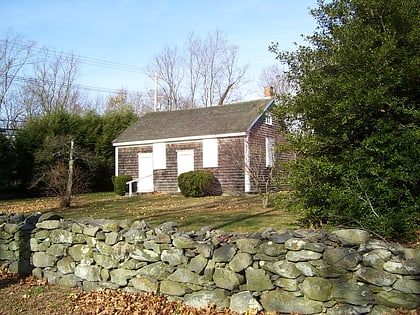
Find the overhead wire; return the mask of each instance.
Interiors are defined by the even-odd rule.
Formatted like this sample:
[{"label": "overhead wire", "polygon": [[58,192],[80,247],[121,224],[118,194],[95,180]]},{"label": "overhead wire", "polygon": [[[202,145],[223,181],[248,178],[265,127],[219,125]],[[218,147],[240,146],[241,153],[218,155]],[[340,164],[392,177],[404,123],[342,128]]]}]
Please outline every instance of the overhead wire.
[{"label": "overhead wire", "polygon": [[[22,49],[30,49],[36,52],[34,56],[40,56],[43,54],[48,57],[48,53],[53,53],[57,55],[61,55],[67,57],[74,57],[83,64],[88,65],[111,69],[121,71],[137,73],[145,75],[149,75],[148,74],[144,67],[141,67],[112,61],[108,60],[90,57],[79,55],[72,53],[55,50],[47,48],[42,48],[35,45],[29,44],[25,44],[21,42],[13,41],[13,42],[0,39],[0,42],[5,43],[13,44],[11,48],[19,49],[17,47],[13,47],[14,45],[18,46]],[[118,93],[122,90],[126,91],[129,93],[135,93],[144,94],[137,91],[129,91],[125,89],[116,89],[92,86],[79,84],[75,84],[75,86],[88,91],[103,92]],[[21,81],[24,80],[30,80],[27,78],[19,77]]]}]

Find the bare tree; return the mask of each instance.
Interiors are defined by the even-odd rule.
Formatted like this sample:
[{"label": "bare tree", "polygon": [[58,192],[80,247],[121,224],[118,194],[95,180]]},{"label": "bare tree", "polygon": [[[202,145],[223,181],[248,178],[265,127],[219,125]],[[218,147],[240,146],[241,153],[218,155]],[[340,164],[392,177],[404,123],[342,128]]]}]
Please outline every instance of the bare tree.
[{"label": "bare tree", "polygon": [[183,70],[180,57],[179,58],[177,48],[175,45],[171,47],[166,45],[161,54],[155,56],[154,61],[147,67],[150,77],[157,79],[158,85],[158,103],[161,110],[175,110],[181,108],[180,99],[180,90],[183,78]]},{"label": "bare tree", "polygon": [[2,125],[6,128],[16,128],[19,121],[24,119],[23,116],[25,111],[20,102],[16,102],[16,97],[18,88],[23,80],[23,76],[22,72],[24,67],[28,65],[34,43],[30,42],[24,42],[21,36],[8,33],[5,38],[0,40],[0,118]]},{"label": "bare tree", "polygon": [[76,82],[77,76],[80,70],[80,66],[78,60],[71,54],[57,53],[44,49],[40,54],[40,58],[34,62],[32,77],[26,80],[23,93],[28,115],[39,115],[51,112],[55,110],[61,110],[74,113],[80,113],[83,109],[83,97]]},{"label": "bare tree", "polygon": [[265,68],[262,72],[259,78],[261,88],[268,87],[273,87],[274,93],[277,94],[291,94],[294,92],[294,88],[288,79],[286,75],[279,65],[272,65],[272,66]]},{"label": "bare tree", "polygon": [[69,207],[71,204],[71,195],[89,191],[90,181],[97,166],[97,160],[92,153],[77,146],[69,135],[63,136],[46,137],[42,147],[35,153],[35,173],[30,188],[38,187],[47,195],[59,196],[61,199],[60,206]]},{"label": "bare tree", "polygon": [[170,110],[197,107],[205,107],[224,104],[233,100],[241,85],[245,83],[245,74],[248,67],[237,67],[237,46],[229,44],[221,32],[217,31],[213,34],[208,34],[204,39],[196,37],[192,32],[186,41],[185,54],[180,57],[176,46],[164,48],[163,52],[155,57],[154,61],[147,67],[150,77],[158,79],[159,104],[163,110]]},{"label": "bare tree", "polygon": [[238,47],[234,45],[229,44],[224,35],[219,31],[215,31],[214,35],[209,33],[205,39],[195,38],[192,33],[187,42],[187,49],[188,55],[186,58],[190,76],[190,86],[189,90],[194,93],[190,99],[197,103],[196,95],[200,94],[200,103],[195,105],[207,107],[217,105],[222,105],[230,100],[230,96],[234,90],[239,88],[244,83],[244,77],[247,69],[247,65],[241,68],[237,66],[236,62]]},{"label": "bare tree", "polygon": [[[221,158],[229,160],[233,160],[237,166],[248,175],[252,183],[252,190],[261,196],[262,204],[265,209],[268,206],[271,194],[274,190],[274,182],[277,169],[277,165],[274,161],[274,147],[267,150],[266,146],[260,143],[244,143],[240,141],[232,141],[227,148],[229,154],[226,154]],[[267,164],[267,153],[271,155],[270,157],[271,163]]]}]

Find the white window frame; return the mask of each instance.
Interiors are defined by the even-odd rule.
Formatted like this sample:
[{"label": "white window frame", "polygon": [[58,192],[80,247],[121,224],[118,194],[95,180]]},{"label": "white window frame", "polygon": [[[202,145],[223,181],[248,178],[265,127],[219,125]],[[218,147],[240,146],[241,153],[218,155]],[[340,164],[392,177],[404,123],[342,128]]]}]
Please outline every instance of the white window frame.
[{"label": "white window frame", "polygon": [[218,139],[216,138],[212,138],[210,139],[203,139],[202,142],[203,165],[203,168],[207,168],[218,167]]},{"label": "white window frame", "polygon": [[265,115],[265,124],[270,125],[274,124],[273,123],[272,114],[270,112],[266,112]]},{"label": "white window frame", "polygon": [[166,143],[153,143],[153,169],[155,170],[162,169],[166,169]]},{"label": "white window frame", "polygon": [[265,138],[266,148],[266,167],[272,167],[274,166],[275,158],[275,139],[271,137],[267,137]]}]

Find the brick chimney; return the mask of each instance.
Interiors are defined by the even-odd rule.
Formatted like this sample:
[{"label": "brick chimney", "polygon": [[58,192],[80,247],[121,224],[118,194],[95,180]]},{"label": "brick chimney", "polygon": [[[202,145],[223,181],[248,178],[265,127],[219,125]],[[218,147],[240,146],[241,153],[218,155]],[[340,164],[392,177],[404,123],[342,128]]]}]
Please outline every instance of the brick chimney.
[{"label": "brick chimney", "polygon": [[264,87],[264,97],[268,98],[273,97],[273,87],[266,86],[268,87]]}]

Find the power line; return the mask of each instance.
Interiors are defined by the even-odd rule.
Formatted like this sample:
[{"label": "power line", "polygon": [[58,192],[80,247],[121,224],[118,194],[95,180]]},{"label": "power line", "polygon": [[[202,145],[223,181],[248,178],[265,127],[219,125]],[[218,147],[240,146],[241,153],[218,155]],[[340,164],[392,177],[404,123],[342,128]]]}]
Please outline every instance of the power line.
[{"label": "power line", "polygon": [[[48,53],[48,52],[69,57],[74,57],[78,60],[85,64],[117,70],[131,72],[144,74],[148,74],[144,67],[141,67],[122,63],[110,61],[108,60],[84,56],[66,52],[62,52],[55,50],[47,48],[43,48],[32,46],[29,44],[24,44],[20,42],[14,42],[13,44],[18,46],[24,49],[31,49],[36,51],[38,56],[44,53]],[[7,43],[9,42],[0,38],[0,42]]]}]

